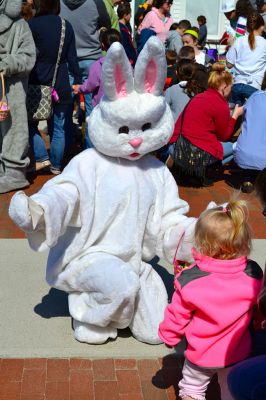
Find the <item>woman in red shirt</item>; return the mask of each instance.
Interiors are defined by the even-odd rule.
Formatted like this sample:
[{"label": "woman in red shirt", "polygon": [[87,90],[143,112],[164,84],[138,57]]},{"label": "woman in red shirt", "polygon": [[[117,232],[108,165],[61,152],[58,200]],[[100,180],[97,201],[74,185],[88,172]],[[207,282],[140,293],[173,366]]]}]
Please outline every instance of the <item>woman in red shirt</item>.
[{"label": "woman in red shirt", "polygon": [[[172,138],[169,143],[175,143],[181,131],[183,137],[189,141],[193,152],[193,145],[195,150],[200,149],[207,153],[211,156],[209,164],[219,160],[224,164],[230,161],[233,157],[233,150],[232,143],[228,142],[233,132],[237,118],[243,114],[243,107],[236,106],[231,117],[227,99],[231,91],[232,85],[232,76],[229,72],[225,71],[225,66],[220,63],[215,63],[212,68],[208,82],[208,89],[204,92],[194,97],[189,103],[177,120]],[[181,128],[182,118],[183,123]],[[197,175],[197,170],[194,174]]]}]

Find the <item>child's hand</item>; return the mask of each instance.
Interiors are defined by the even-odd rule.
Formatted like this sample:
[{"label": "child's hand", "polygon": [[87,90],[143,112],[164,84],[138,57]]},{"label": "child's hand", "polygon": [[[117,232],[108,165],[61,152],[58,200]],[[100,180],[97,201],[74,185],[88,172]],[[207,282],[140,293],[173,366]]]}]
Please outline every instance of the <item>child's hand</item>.
[{"label": "child's hand", "polygon": [[72,85],[72,89],[74,94],[78,94],[79,92],[79,87],[82,85]]}]

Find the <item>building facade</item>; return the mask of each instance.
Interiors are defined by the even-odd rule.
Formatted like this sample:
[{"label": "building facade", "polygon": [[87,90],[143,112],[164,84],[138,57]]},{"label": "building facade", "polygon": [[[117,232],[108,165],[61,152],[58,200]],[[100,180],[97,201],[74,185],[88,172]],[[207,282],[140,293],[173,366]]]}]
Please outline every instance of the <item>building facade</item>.
[{"label": "building facade", "polygon": [[[176,23],[182,19],[187,19],[191,21],[192,25],[197,26],[197,18],[199,15],[203,15],[207,18],[208,36],[209,39],[217,39],[221,37],[225,29],[226,20],[224,16],[221,12],[221,6],[222,0],[173,0],[173,4],[171,8],[171,13],[174,20]],[[136,0],[131,2],[132,9],[132,13],[134,16],[135,10],[139,4],[144,2],[140,0]]]}]

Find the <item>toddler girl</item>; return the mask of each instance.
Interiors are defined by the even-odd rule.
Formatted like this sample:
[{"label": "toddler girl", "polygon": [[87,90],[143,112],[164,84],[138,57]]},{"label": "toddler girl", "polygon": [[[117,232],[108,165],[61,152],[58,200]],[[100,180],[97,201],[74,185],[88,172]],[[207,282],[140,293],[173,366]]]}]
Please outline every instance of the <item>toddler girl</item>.
[{"label": "toddler girl", "polygon": [[164,319],[159,328],[159,336],[168,346],[176,346],[185,335],[188,343],[185,355],[185,361],[182,373],[183,377],[179,384],[181,398],[187,400],[204,400],[207,387],[213,375],[218,372],[222,400],[232,399],[227,387],[226,378],[228,372],[226,368],[248,357],[251,351],[251,337],[249,331],[249,327],[253,314],[253,307],[256,303],[258,294],[262,284],[262,271],[256,262],[247,259],[251,246],[251,236],[246,213],[246,204],[242,201],[231,201],[225,207],[219,206],[202,213],[196,224],[195,231],[195,241],[196,249],[192,249],[195,263],[178,274],[176,278],[175,289],[171,304],[166,308]]}]

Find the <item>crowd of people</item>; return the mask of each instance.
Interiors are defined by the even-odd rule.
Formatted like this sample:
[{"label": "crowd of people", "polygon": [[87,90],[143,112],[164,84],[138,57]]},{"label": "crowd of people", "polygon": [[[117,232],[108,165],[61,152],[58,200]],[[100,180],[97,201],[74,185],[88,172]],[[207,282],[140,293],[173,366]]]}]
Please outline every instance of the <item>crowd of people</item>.
[{"label": "crowd of people", "polygon": [[[20,37],[20,50],[25,47],[24,63],[19,63],[15,69],[2,63],[1,69],[5,76],[5,85],[8,93],[12,80],[18,80],[18,72],[24,76],[25,84],[20,87],[22,99],[27,96],[26,82],[28,77],[29,85],[52,85],[58,56],[61,37],[61,17],[67,21],[60,58],[54,84],[53,111],[51,118],[47,121],[50,144],[49,152],[38,127],[40,121],[28,119],[24,104],[21,108],[22,118],[14,115],[15,111],[10,90],[8,97],[13,126],[1,123],[1,149],[2,153],[0,185],[0,193],[28,186],[26,175],[29,171],[37,172],[49,168],[52,174],[60,174],[65,161],[65,156],[71,154],[76,137],[72,116],[74,106],[80,125],[85,126],[81,142],[81,149],[92,147],[87,126],[84,122],[103,95],[101,80],[101,71],[106,51],[114,41],[121,41],[133,69],[137,58],[149,37],[156,35],[164,43],[168,68],[165,86],[165,95],[173,114],[176,125],[169,144],[156,153],[157,157],[176,170],[179,177],[190,172],[191,183],[208,186],[213,182],[205,176],[211,165],[219,165],[220,161],[227,163],[233,159],[240,168],[258,171],[266,167],[264,139],[260,127],[264,125],[263,115],[254,117],[254,113],[259,113],[259,108],[254,105],[255,100],[263,109],[265,96],[266,42],[264,38],[265,32],[266,2],[257,0],[257,11],[249,0],[225,0],[222,4],[222,11],[228,20],[228,25],[221,42],[226,44],[226,66],[215,64],[215,56],[205,48],[208,33],[206,16],[200,15],[197,19],[198,26],[193,26],[189,20],[174,22],[171,13],[172,0],[149,0],[139,6],[134,17],[134,31],[131,25],[131,9],[129,1],[117,0],[68,0],[56,1],[26,0],[20,9],[20,0],[17,11],[27,22],[22,20],[12,23],[17,16],[6,14],[1,17],[9,20],[10,29],[2,31],[0,39],[3,47],[16,27],[21,26],[28,34]],[[237,140],[232,136],[243,118],[241,134]],[[2,58],[10,59],[10,53],[14,53],[14,49],[5,47]],[[180,158],[184,147],[194,156],[190,159]],[[218,102],[212,113],[208,103],[214,99]],[[21,138],[18,142],[15,132],[19,132]],[[200,163],[193,163],[196,158],[200,158]],[[22,126],[18,129],[17,118]],[[256,95],[247,101],[255,91]],[[179,135],[182,122],[182,135]]]},{"label": "crowd of people", "polygon": [[[0,141],[1,149],[0,172],[0,194],[29,186],[26,175],[32,165],[35,173],[48,167],[53,175],[60,175],[65,155],[71,153],[75,139],[73,120],[73,109],[80,116],[86,114],[87,118],[101,100],[104,91],[101,75],[106,53],[114,42],[122,43],[132,69],[148,38],[155,35],[164,43],[168,69],[165,84],[165,98],[171,110],[175,124],[172,137],[167,145],[157,151],[155,156],[182,175],[195,179],[205,186],[212,184],[205,171],[215,166],[227,164],[233,160],[240,168],[260,172],[256,181],[256,189],[265,214],[266,150],[265,128],[266,84],[266,43],[265,36],[266,2],[259,0],[255,4],[247,0],[225,0],[221,8],[229,22],[223,39],[226,43],[226,64],[209,56],[205,46],[208,34],[206,17],[202,15],[197,17],[198,26],[193,26],[187,19],[175,22],[171,16],[172,0],[148,0],[136,10],[134,31],[131,26],[131,10],[129,2],[120,0],[29,0],[22,3],[18,0],[0,0],[0,71],[3,75],[7,103],[1,102]],[[261,314],[266,314],[265,288],[261,294],[262,272],[256,263],[246,261],[251,249],[251,235],[247,221],[245,203],[231,200],[227,205],[212,208],[204,212],[196,223],[194,259],[197,263],[177,275],[173,300],[166,310],[164,320],[159,327],[159,336],[169,346],[175,346],[185,333],[188,343],[182,379],[179,384],[181,398],[187,400],[204,400],[207,387],[214,373],[218,371],[222,392],[222,399],[266,399],[265,354],[245,362],[253,350],[249,328],[258,296]],[[50,139],[49,152],[38,128],[40,119],[28,119],[28,86],[50,86],[53,99],[53,113],[47,122]],[[85,150],[92,146],[87,126],[82,145]],[[224,315],[223,308],[226,301],[231,307],[231,315]],[[228,388],[227,381],[228,367],[237,364],[230,372]],[[240,130],[239,136],[233,140],[237,125]],[[234,290],[227,283],[234,279]],[[254,368],[261,379],[254,379]]]}]

